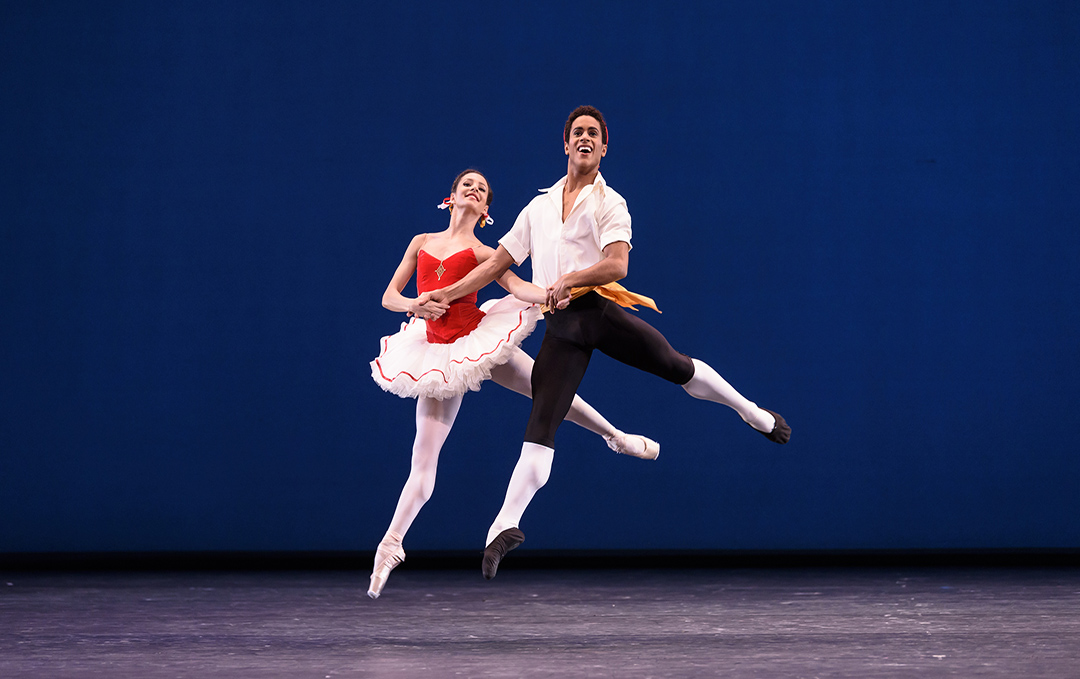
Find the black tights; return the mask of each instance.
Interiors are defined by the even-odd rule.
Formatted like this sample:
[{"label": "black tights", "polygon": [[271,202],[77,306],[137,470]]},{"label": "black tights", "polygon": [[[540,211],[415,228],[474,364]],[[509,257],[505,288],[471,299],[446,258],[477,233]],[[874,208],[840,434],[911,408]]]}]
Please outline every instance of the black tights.
[{"label": "black tights", "polygon": [[546,332],[532,370],[533,405],[524,441],[554,448],[554,434],[569,410],[574,396],[586,371],[594,348],[621,362],[680,385],[686,384],[694,375],[694,365],[689,357],[673,349],[662,334],[643,320],[594,292],[590,292],[572,301],[566,309],[546,314]]}]

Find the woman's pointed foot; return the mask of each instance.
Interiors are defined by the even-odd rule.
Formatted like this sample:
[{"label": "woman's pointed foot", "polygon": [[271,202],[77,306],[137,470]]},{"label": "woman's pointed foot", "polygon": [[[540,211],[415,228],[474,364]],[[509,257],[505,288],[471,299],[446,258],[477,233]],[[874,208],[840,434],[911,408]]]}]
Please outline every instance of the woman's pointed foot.
[{"label": "woman's pointed foot", "polygon": [[389,531],[380,543],[376,553],[376,564],[370,577],[370,585],[367,593],[370,598],[375,599],[379,598],[391,571],[404,561],[405,553],[401,544],[402,537]]},{"label": "woman's pointed foot", "polygon": [[642,459],[653,460],[658,457],[660,450],[660,444],[644,436],[626,433],[617,430],[614,434],[603,437],[609,448],[617,453],[628,455]]}]

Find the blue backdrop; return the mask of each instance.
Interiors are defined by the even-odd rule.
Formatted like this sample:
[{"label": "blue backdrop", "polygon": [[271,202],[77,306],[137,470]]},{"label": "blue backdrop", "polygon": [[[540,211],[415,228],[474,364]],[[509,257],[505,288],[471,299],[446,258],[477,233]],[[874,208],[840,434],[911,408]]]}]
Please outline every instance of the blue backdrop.
[{"label": "blue backdrop", "polygon": [[[0,12],[0,551],[225,550],[372,550],[385,529],[408,471],[414,403],[385,394],[370,380],[368,362],[403,318],[380,308],[380,296],[412,234],[445,228],[446,214],[435,210],[460,168],[479,166],[494,184],[493,225],[480,234],[492,245],[531,197],[566,172],[560,137],[566,114],[580,103],[596,104],[607,115],[612,139],[601,171],[628,200],[635,227],[628,287],[654,296],[665,313],[642,312],[677,348],[709,362],[750,398],[785,415],[795,431],[788,447],[768,443],[725,408],[691,399],[679,388],[597,355],[580,392],[620,427],[659,439],[663,453],[654,464],[611,454],[599,438],[569,424],[560,430],[554,473],[522,523],[533,549],[923,549],[1080,547],[1080,450],[1074,440],[1080,404],[1080,199],[1080,5],[1070,0],[791,1],[668,3],[518,3],[77,2],[5,0]],[[409,549],[478,549],[499,505],[520,445],[529,401],[491,384],[468,396],[442,457],[436,492],[405,541]]]}]

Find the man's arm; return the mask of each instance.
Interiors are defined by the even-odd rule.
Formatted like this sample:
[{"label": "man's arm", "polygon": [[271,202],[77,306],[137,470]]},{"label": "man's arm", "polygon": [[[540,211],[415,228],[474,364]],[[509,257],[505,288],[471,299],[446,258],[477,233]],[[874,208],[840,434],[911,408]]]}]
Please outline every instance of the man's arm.
[{"label": "man's arm", "polygon": [[423,305],[429,300],[447,304],[452,301],[478,290],[502,275],[515,261],[503,246],[499,245],[494,254],[459,281],[446,287],[422,294],[418,299],[419,304]]},{"label": "man's arm", "polygon": [[590,267],[561,276],[555,283],[548,287],[547,306],[552,309],[563,308],[570,297],[571,289],[575,287],[596,286],[607,284],[620,280],[628,274],[628,256],[630,248],[629,243],[622,241],[614,241],[603,249],[603,259]]}]

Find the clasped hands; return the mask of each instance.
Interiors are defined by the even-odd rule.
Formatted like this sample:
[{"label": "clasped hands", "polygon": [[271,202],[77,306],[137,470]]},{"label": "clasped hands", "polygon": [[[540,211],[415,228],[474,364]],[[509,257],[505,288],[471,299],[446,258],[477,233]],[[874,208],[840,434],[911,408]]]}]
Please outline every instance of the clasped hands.
[{"label": "clasped hands", "polygon": [[547,295],[545,305],[552,312],[557,310],[565,309],[571,300],[572,286],[566,282],[566,276],[562,276],[554,283],[546,289]]},{"label": "clasped hands", "polygon": [[437,319],[443,315],[449,307],[449,300],[440,299],[446,295],[437,295],[441,291],[437,290],[423,293],[417,298],[407,313],[410,316],[414,316],[426,320],[432,320]]},{"label": "clasped hands", "polygon": [[[444,290],[440,289],[422,293],[417,297],[408,314],[426,320],[437,319],[443,315],[449,307],[450,300]],[[571,287],[560,278],[556,283],[546,289],[546,297],[545,304],[550,310],[565,309],[571,300]]]}]

